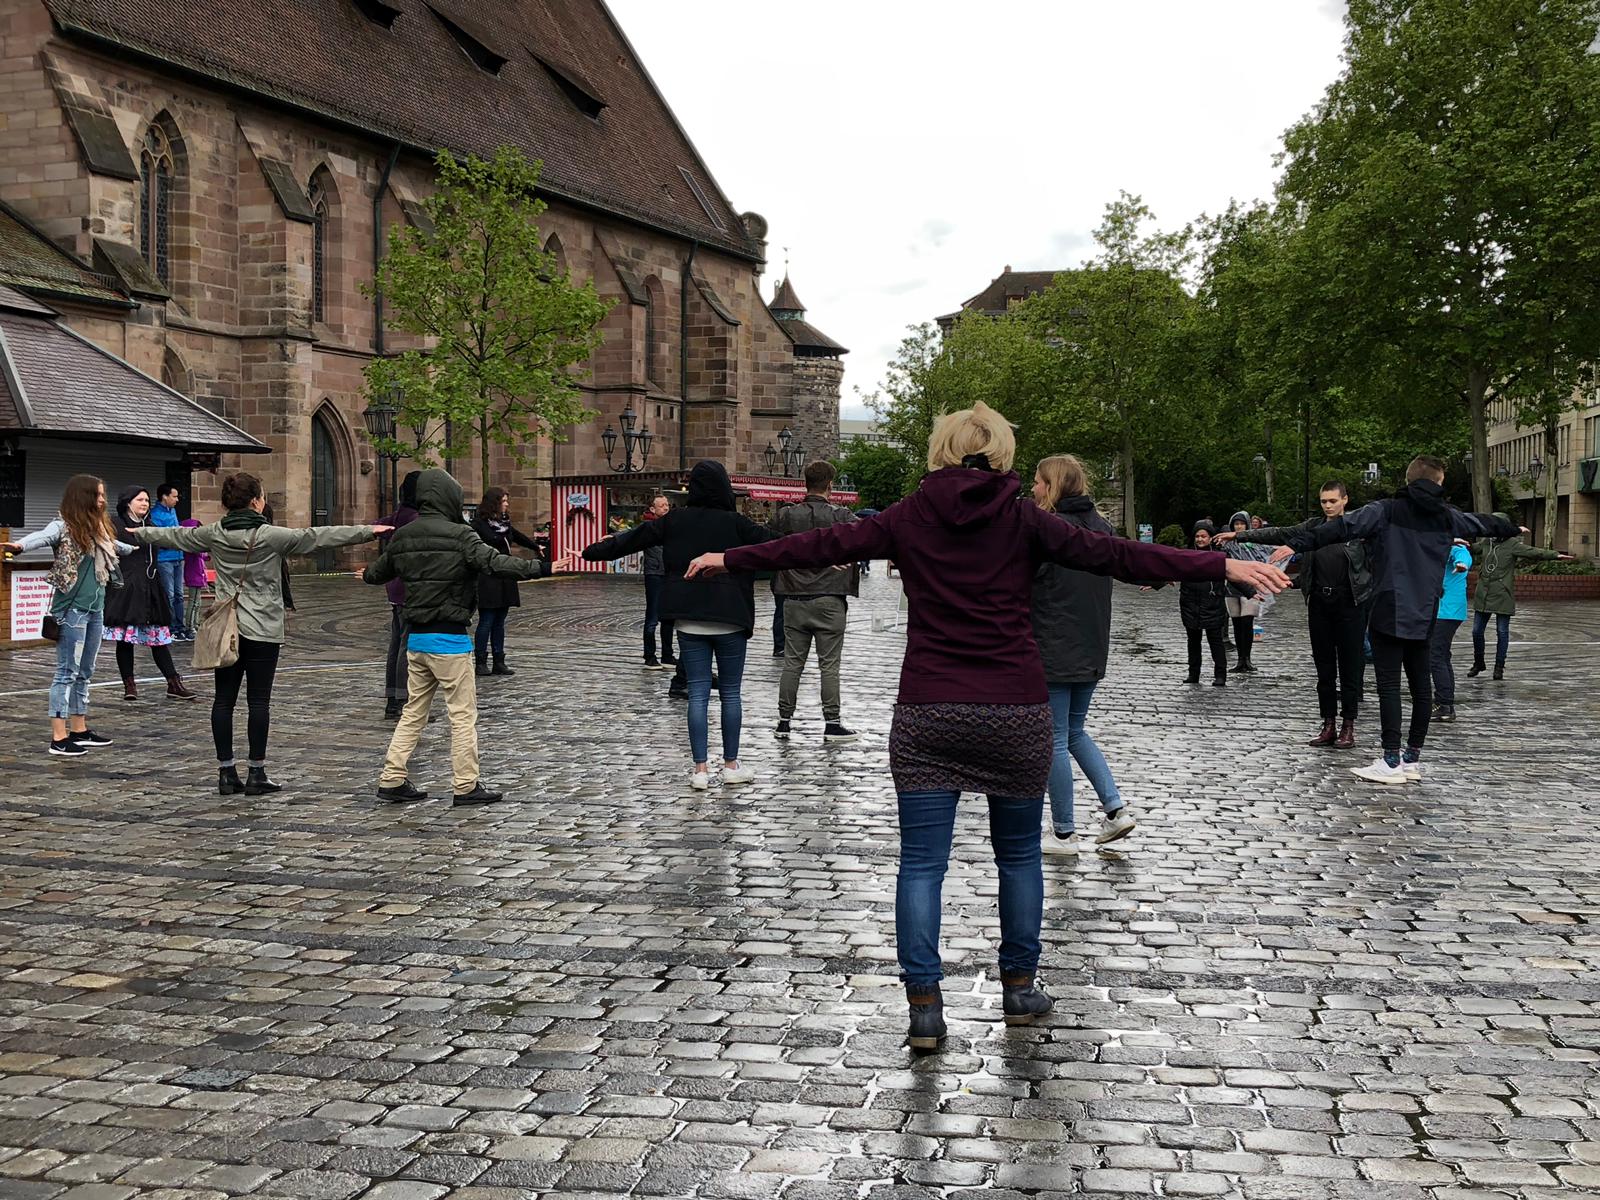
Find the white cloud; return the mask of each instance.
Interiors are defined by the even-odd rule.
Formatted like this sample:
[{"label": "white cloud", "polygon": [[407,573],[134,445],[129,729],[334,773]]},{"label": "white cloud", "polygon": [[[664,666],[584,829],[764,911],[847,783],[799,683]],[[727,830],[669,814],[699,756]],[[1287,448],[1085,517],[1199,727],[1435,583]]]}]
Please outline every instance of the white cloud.
[{"label": "white cloud", "polygon": [[1283,0],[1151,0],[1139,5],[1064,4],[1051,0],[990,5],[981,15],[959,0],[813,0],[802,8],[741,0],[611,0],[612,10],[737,209],[764,213],[770,223],[769,295],[787,248],[792,277],[816,325],[853,350],[846,361],[846,415],[862,415],[851,389],[872,392],[907,326],[953,310],[1009,264],[1023,270],[1075,265],[1087,256],[1104,205],[1122,189],[1141,194],[1167,227],[1271,191],[1279,134],[1312,106],[1338,71],[1344,0],[1284,4]]}]

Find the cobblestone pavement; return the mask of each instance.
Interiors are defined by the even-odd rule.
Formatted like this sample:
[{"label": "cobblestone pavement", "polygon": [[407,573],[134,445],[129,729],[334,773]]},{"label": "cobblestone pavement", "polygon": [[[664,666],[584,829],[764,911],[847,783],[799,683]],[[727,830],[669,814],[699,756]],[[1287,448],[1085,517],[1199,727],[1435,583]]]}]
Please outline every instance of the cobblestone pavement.
[{"label": "cobblestone pavement", "polygon": [[[904,1004],[894,976],[891,899],[896,852],[885,742],[903,631],[871,627],[896,612],[897,585],[874,574],[847,643],[846,716],[865,731],[858,745],[823,746],[811,678],[794,742],[772,740],[777,668],[758,637],[746,681],[747,757],[762,773],[750,788],[689,792],[680,708],[666,700],[667,675],[639,670],[635,581],[560,580],[530,586],[510,628],[514,678],[480,681],[485,779],[515,790],[496,808],[383,807],[370,795],[389,728],[381,719],[382,599],[347,578],[305,582],[280,681],[272,751],[281,797],[221,799],[213,792],[205,704],[122,703],[114,686],[96,689],[93,721],[117,746],[73,762],[43,755],[44,654],[0,657],[0,1199],[284,1196],[475,1200],[569,1194],[842,1200],[1108,1193],[1296,1199],[1600,1195],[1600,801],[1595,794],[1600,608],[1528,605],[1505,683],[1462,680],[1461,721],[1435,733],[1423,785],[1384,791],[1347,774],[1356,759],[1304,748],[1315,723],[1300,601],[1284,600],[1268,618],[1258,676],[1223,691],[1185,688],[1174,597],[1119,588],[1115,663],[1090,720],[1142,822],[1120,851],[1047,864],[1046,973],[1059,1007],[1036,1028],[1007,1030],[996,1018],[994,886],[979,803],[962,809],[944,922],[953,1031],[944,1054],[916,1059],[903,1047]],[[445,722],[430,728],[414,778],[448,792]]]}]

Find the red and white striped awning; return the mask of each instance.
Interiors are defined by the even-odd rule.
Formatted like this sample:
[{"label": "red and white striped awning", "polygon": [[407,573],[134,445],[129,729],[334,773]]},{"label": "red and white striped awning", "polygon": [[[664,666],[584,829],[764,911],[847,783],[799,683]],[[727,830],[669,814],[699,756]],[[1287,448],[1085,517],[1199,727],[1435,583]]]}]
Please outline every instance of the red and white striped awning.
[{"label": "red and white striped awning", "polygon": [[[758,501],[797,502],[805,498],[806,492],[803,480],[790,478],[737,475],[731,475],[730,480],[735,489]],[[829,492],[829,500],[834,504],[848,505],[857,503],[859,499],[858,492],[835,489]]]}]

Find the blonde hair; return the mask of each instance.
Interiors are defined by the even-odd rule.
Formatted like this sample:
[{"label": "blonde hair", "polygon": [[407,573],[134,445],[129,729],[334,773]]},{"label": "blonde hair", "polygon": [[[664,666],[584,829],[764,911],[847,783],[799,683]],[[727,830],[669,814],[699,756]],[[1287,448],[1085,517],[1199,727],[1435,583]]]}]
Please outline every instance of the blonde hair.
[{"label": "blonde hair", "polygon": [[1044,458],[1037,464],[1036,473],[1046,486],[1046,496],[1039,506],[1046,511],[1055,511],[1057,504],[1063,496],[1086,495],[1088,490],[1086,472],[1080,461],[1073,455],[1059,454]]},{"label": "blonde hair", "polygon": [[1004,472],[1011,470],[1016,450],[1015,437],[1007,421],[999,414],[980,401],[970,409],[947,413],[937,420],[929,440],[928,467],[930,471],[962,465],[962,460],[969,455],[981,454],[987,457],[991,469]]}]

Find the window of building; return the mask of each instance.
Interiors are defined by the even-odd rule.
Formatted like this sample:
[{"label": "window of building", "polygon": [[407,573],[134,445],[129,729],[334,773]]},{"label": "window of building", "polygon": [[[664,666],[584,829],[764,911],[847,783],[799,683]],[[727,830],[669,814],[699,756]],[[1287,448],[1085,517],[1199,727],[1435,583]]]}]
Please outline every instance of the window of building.
[{"label": "window of building", "polygon": [[488,74],[497,75],[507,61],[507,55],[491,45],[488,33],[469,18],[456,12],[447,13],[433,3],[429,3],[428,7],[449,33],[469,60]]},{"label": "window of building", "polygon": [[313,215],[312,294],[312,313],[314,322],[326,321],[326,274],[329,209],[327,191],[320,172],[312,177],[308,190],[308,198]]},{"label": "window of building", "polygon": [[153,122],[146,133],[140,156],[140,253],[162,283],[171,286],[170,239],[172,194],[175,171],[175,158],[169,137],[160,124]]},{"label": "window of building", "polygon": [[665,293],[659,280],[653,275],[645,280],[645,379],[657,388],[664,387],[665,338],[663,329]]}]

